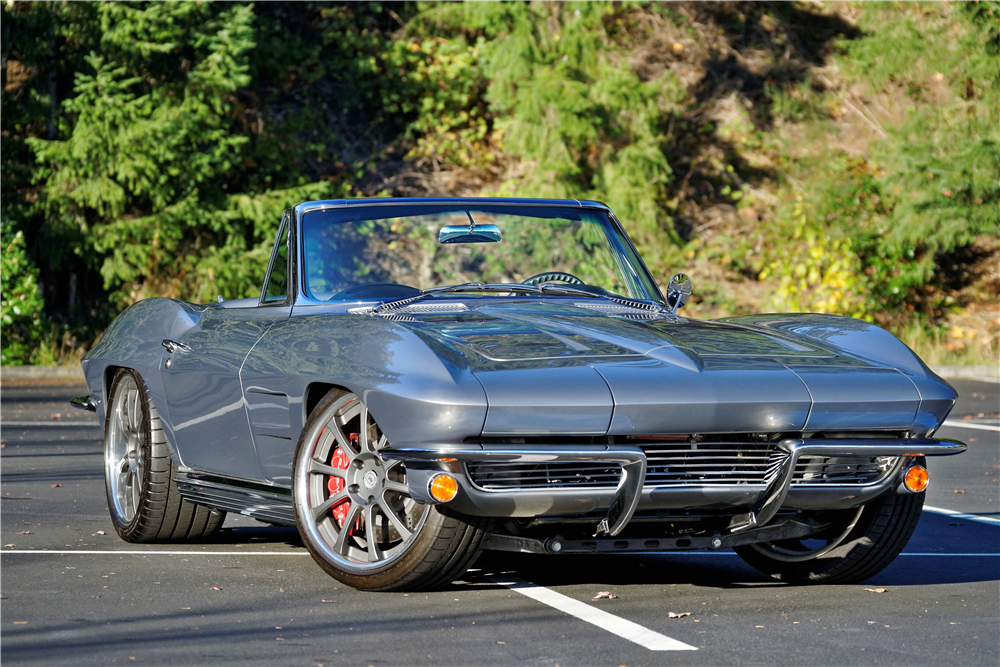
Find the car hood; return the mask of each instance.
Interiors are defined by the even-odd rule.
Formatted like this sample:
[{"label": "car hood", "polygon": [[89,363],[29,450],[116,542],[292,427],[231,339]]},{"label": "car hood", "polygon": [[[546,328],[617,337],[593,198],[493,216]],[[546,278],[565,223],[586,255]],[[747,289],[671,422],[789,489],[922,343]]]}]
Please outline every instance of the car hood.
[{"label": "car hood", "polygon": [[657,317],[645,311],[603,300],[541,299],[507,300],[467,299],[396,313],[391,317],[424,339],[443,358],[461,357],[486,390],[488,406],[483,435],[565,434],[569,435],[731,432],[782,432],[828,429],[906,429],[914,423],[922,400],[913,382],[897,369],[869,361],[801,335],[743,324]]},{"label": "car hood", "polygon": [[452,304],[459,310],[449,313],[439,311],[406,318],[415,330],[460,350],[474,363],[489,365],[507,362],[543,361],[644,355],[657,348],[670,347],[683,350],[690,362],[702,366],[706,357],[747,356],[777,358],[832,358],[838,356],[829,350],[818,347],[802,337],[725,323],[682,319],[677,322],[664,320],[640,309],[596,300],[577,303],[550,303],[540,300],[528,300],[523,303],[502,303],[469,307],[468,303]]}]

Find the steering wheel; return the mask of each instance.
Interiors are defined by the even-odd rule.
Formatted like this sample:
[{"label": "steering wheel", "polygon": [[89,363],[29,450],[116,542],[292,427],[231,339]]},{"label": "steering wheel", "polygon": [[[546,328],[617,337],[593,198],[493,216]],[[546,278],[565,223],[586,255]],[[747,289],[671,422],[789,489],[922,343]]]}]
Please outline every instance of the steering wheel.
[{"label": "steering wheel", "polygon": [[542,283],[554,281],[561,281],[571,285],[585,285],[584,281],[571,274],[560,271],[548,271],[536,275],[523,280],[520,284],[529,285],[539,285]]}]

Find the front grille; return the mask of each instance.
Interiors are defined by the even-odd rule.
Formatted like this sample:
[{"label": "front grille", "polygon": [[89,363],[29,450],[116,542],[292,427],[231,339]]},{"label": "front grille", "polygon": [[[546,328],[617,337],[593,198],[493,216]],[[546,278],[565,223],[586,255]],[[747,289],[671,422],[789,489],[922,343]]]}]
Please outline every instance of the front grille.
[{"label": "front grille", "polygon": [[884,461],[881,467],[876,457],[848,457],[834,458],[810,456],[801,458],[797,463],[792,479],[792,485],[809,484],[833,484],[862,485],[874,483],[883,478],[894,466],[896,459],[894,458]]},{"label": "front grille", "polygon": [[578,462],[560,462],[558,463],[469,463],[467,467],[470,477],[475,485],[486,490],[507,490],[553,488],[579,488],[584,487],[615,488],[621,477],[621,467],[617,464]]},{"label": "front grille", "polygon": [[734,442],[682,442],[649,444],[642,447],[647,457],[646,486],[665,487],[692,485],[732,485],[765,484],[768,479],[769,462],[775,451],[774,445],[766,443]]},{"label": "front grille", "polygon": [[[649,442],[633,440],[631,444],[640,445],[647,457],[645,487],[678,488],[689,486],[709,486],[718,487],[768,484],[778,472],[778,465],[786,455],[772,443],[733,439],[729,436],[702,436],[713,441],[681,442]],[[621,465],[596,462],[519,463],[469,462],[467,468],[472,482],[481,489],[506,491],[524,489],[587,488],[614,489],[621,479]],[[871,484],[883,479],[895,466],[896,459],[882,460],[872,457],[839,457],[806,456],[798,461],[791,480],[791,485],[838,485],[857,486]]]}]

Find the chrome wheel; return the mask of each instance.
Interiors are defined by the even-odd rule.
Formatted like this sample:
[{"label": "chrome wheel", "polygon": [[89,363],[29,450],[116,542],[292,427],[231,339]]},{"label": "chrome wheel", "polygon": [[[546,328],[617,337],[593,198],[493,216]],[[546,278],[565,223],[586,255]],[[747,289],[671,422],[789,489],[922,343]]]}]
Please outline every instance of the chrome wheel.
[{"label": "chrome wheel", "polygon": [[147,421],[145,406],[135,379],[129,374],[117,385],[108,419],[105,455],[106,477],[115,511],[125,524],[131,523],[135,516],[141,499],[149,449]]},{"label": "chrome wheel", "polygon": [[323,559],[343,571],[361,574],[383,569],[399,558],[412,543],[427,519],[427,507],[412,500],[407,489],[405,468],[400,462],[382,460],[380,452],[387,445],[387,441],[361,400],[355,394],[343,394],[327,406],[305,434],[295,467],[294,498],[301,529],[308,533],[305,537]]}]

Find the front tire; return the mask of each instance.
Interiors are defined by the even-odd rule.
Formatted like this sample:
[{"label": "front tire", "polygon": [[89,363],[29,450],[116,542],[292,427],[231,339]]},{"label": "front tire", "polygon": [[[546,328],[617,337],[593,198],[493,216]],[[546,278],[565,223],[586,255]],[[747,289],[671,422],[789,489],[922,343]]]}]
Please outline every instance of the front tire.
[{"label": "front tire", "polygon": [[383,459],[379,451],[389,444],[358,395],[333,389],[318,404],[305,424],[296,450],[293,472],[293,498],[297,527],[312,557],[330,576],[355,588],[376,591],[422,590],[446,585],[465,572],[479,555],[489,527],[489,519],[458,515],[433,505],[419,504],[410,497],[403,463]]},{"label": "front tire", "polygon": [[190,503],[182,498],[174,480],[175,467],[172,462],[158,413],[147,393],[141,375],[132,369],[119,369],[115,375],[110,389],[105,434],[105,474],[108,505],[115,530],[122,539],[132,543],[200,540],[215,534],[220,530],[225,519],[225,513]]},{"label": "front tire", "polygon": [[735,551],[744,561],[756,569],[777,579],[795,584],[841,584],[856,583],[873,576],[889,565],[905,547],[919,521],[924,501],[924,493],[900,494],[890,492],[858,509],[845,511],[839,523],[835,522],[818,540],[793,540],[736,547]]}]

